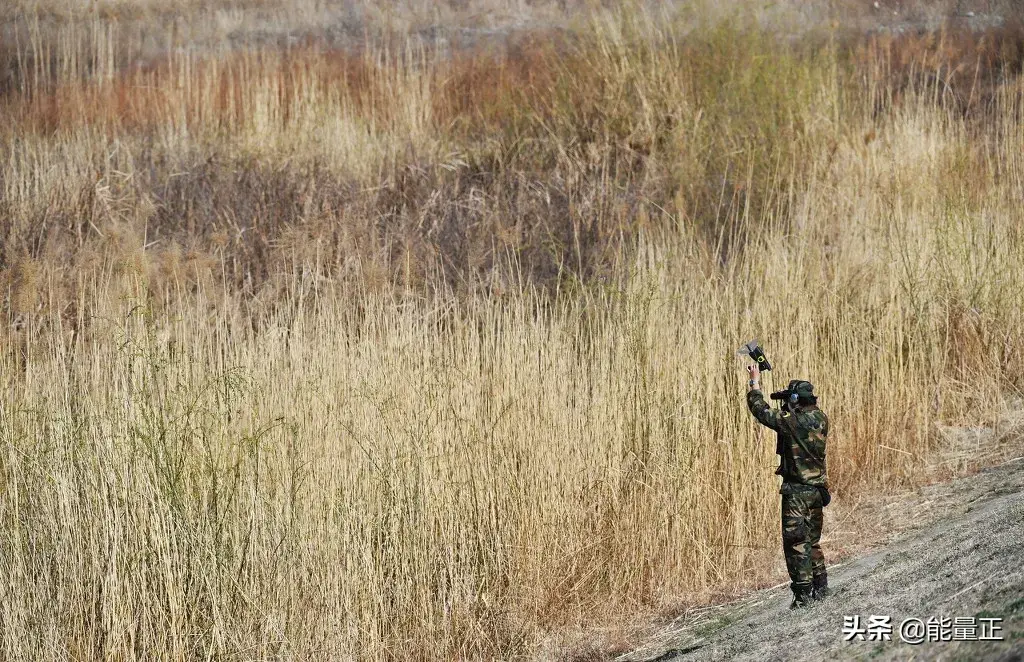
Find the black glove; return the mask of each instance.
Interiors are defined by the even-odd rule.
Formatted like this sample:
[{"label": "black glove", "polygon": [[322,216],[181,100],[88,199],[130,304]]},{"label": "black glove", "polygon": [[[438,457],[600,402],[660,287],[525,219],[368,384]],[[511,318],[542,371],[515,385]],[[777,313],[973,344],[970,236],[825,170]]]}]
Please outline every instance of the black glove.
[{"label": "black glove", "polygon": [[831,495],[829,491],[826,487],[819,487],[818,489],[821,496],[822,502],[822,507],[828,506],[831,501]]}]

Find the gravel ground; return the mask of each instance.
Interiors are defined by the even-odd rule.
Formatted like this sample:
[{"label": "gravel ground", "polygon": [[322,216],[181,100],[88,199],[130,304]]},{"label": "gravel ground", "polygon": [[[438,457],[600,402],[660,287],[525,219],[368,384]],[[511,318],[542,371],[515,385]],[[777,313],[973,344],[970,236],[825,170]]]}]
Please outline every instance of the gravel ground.
[{"label": "gravel ground", "polygon": [[[712,608],[681,618],[642,647],[618,658],[622,661],[745,660],[1024,660],[1024,458],[1017,458],[968,477],[924,488],[901,506],[922,513],[916,526],[900,534],[881,550],[830,569],[831,598],[806,610],[789,611],[790,594],[787,586],[760,591],[739,602]],[[1000,619],[1002,641],[948,641],[911,645],[900,640],[900,624],[906,619],[917,618],[926,622],[931,618],[951,618]],[[844,618],[859,616],[864,627],[871,615],[890,616],[893,627],[891,641],[844,640]]]}]

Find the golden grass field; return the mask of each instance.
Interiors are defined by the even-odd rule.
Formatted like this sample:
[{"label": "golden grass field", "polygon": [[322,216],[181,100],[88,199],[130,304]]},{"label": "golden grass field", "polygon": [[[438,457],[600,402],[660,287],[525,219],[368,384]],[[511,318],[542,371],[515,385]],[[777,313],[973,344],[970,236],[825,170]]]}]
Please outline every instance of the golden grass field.
[{"label": "golden grass field", "polygon": [[[196,3],[21,3],[5,19],[0,59],[0,588],[0,658],[14,660],[507,659],[578,656],[579,632],[780,579],[774,440],[757,430],[744,405],[745,374],[735,348],[757,335],[778,367],[767,388],[799,376],[815,382],[832,423],[829,466],[837,504],[935,477],[927,468],[940,443],[936,425],[983,425],[1020,396],[1024,355],[1024,80],[1024,33],[1008,25],[981,35],[951,28],[927,36],[866,36],[823,25],[794,40],[739,21],[710,23],[644,6],[570,11],[540,4],[531,16],[563,24],[508,32],[501,44],[454,50],[409,37],[409,24],[361,15],[364,36],[336,45],[315,31],[294,39],[235,43],[230,26],[248,26],[268,0],[182,24],[173,12],[201,12]],[[203,27],[215,36],[202,48],[185,47]]]}]

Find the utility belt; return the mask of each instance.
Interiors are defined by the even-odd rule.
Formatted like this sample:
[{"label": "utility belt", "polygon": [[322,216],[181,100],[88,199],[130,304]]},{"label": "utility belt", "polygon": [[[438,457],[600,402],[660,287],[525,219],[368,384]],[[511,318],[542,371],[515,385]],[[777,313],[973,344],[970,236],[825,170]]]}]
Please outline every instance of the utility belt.
[{"label": "utility belt", "polygon": [[789,482],[783,482],[778,493],[785,495],[790,495],[798,493],[814,491],[818,489],[817,487],[801,483]]},{"label": "utility belt", "polygon": [[826,487],[821,487],[813,486],[801,483],[784,482],[780,488],[779,493],[783,495],[806,494],[817,490],[821,495],[823,507],[828,505],[831,500],[831,495]]}]

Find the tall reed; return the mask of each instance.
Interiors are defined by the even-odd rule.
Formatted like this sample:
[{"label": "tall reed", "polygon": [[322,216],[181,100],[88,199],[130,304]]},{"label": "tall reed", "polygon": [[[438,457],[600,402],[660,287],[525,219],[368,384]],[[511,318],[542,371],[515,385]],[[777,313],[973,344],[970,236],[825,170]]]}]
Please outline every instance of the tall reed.
[{"label": "tall reed", "polygon": [[625,611],[762,583],[778,573],[774,444],[745,413],[739,343],[759,335],[784,378],[810,378],[834,422],[829,464],[838,502],[920,480],[936,445],[935,423],[976,424],[1020,392],[1022,267],[1021,82],[1004,52],[1002,80],[987,67],[971,77],[943,70],[954,56],[981,62],[993,43],[951,34],[933,42],[823,40],[798,44],[728,28],[685,39],[650,15],[596,21],[586,37],[528,42],[497,60],[450,58],[412,45],[351,55],[317,48],[205,56],[178,54],[148,68],[58,79],[2,99],[11,121],[1,129],[4,309],[0,361],[2,647],[9,659],[91,658],[502,659],[538,656],[549,633]]}]

